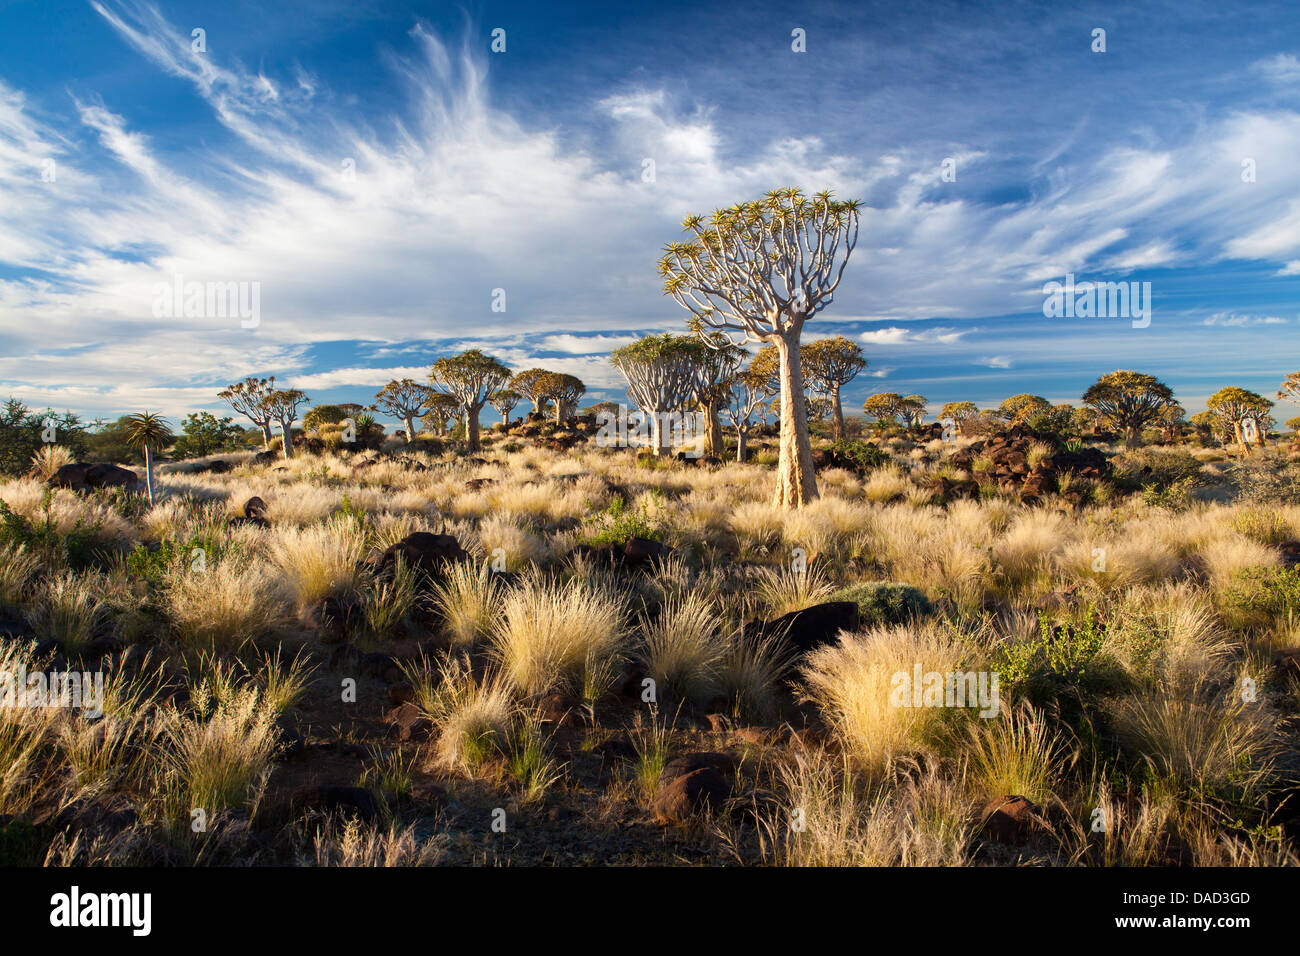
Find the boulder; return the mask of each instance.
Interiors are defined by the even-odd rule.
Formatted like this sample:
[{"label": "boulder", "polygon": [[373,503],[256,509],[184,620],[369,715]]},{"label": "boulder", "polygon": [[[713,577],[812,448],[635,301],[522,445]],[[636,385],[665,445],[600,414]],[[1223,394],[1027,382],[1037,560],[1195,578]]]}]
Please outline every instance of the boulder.
[{"label": "boulder", "polygon": [[451,535],[426,532],[415,532],[380,552],[373,552],[364,563],[371,572],[378,576],[390,574],[400,556],[407,567],[431,574],[439,573],[446,563],[469,559],[469,554],[461,548],[457,539]]},{"label": "boulder", "polygon": [[672,554],[672,548],[657,541],[633,536],[623,546],[622,553],[625,560],[635,564],[643,564],[655,560],[663,560]]},{"label": "boulder", "polygon": [[47,486],[54,488],[66,488],[78,492],[86,492],[99,489],[120,487],[128,491],[137,492],[143,490],[145,485],[131,470],[105,463],[95,464],[78,464],[63,465],[47,482]]},{"label": "boulder", "polygon": [[994,798],[986,804],[981,813],[982,835],[996,842],[1009,845],[1018,845],[1024,843],[1036,825],[1040,808],[1031,801],[1021,795],[1008,795]]},{"label": "boulder", "polygon": [[724,754],[689,754],[675,759],[667,764],[660,776],[655,796],[652,802],[652,811],[657,822],[667,825],[683,824],[700,814],[720,812],[730,795],[729,773],[719,769],[719,762],[712,758],[723,758],[725,767],[734,767],[734,763]]},{"label": "boulder", "polygon": [[401,741],[418,740],[427,736],[432,727],[432,723],[415,704],[408,702],[401,704],[385,715],[386,722],[389,726],[391,734]]},{"label": "boulder", "polygon": [[744,626],[746,637],[782,637],[800,651],[805,653],[825,644],[834,643],[841,631],[857,629],[859,621],[859,609],[856,603],[849,601],[832,601],[792,612],[770,621],[748,621]]}]

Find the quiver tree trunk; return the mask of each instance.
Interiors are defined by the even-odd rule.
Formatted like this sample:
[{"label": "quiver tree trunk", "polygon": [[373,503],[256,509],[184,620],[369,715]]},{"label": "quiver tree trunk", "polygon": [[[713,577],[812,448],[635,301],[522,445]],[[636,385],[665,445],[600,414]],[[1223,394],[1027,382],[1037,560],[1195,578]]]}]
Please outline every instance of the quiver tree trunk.
[{"label": "quiver tree trunk", "polygon": [[778,507],[799,508],[818,497],[808,431],[802,374],[797,343],[782,337],[775,340],[780,362],[780,424],[779,447],[780,453],[774,502]]},{"label": "quiver tree trunk", "polygon": [[467,448],[468,452],[476,452],[480,450],[480,431],[478,409],[467,408],[464,417]]},{"label": "quiver tree trunk", "polygon": [[838,440],[844,439],[845,434],[844,421],[841,402],[840,385],[836,384],[833,386],[831,398],[833,407],[833,439]]}]

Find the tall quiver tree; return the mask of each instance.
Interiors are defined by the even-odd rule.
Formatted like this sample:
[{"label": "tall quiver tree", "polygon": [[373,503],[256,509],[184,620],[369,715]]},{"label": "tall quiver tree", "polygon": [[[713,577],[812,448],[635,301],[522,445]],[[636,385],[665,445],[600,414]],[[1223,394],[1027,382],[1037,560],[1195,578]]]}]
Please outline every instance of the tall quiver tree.
[{"label": "tall quiver tree", "polygon": [[416,433],[415,420],[426,414],[436,392],[433,388],[410,379],[392,380],[376,395],[376,407],[381,411],[399,419],[403,422],[408,445],[414,441]]},{"label": "tall quiver tree", "polygon": [[1153,376],[1129,370],[1119,370],[1102,376],[1082,396],[1083,402],[1093,408],[1104,423],[1123,432],[1126,447],[1134,448],[1139,445],[1143,428],[1159,419],[1165,406],[1174,402],[1172,390]]},{"label": "tall quiver tree", "polygon": [[695,401],[706,419],[706,454],[715,457],[721,457],[724,447],[719,411],[731,396],[733,380],[748,354],[742,347],[732,344],[722,333],[712,333],[704,338],[707,349],[702,356],[696,382]]},{"label": "tall quiver tree", "polygon": [[1255,427],[1257,443],[1263,446],[1264,422],[1269,416],[1273,403],[1255,392],[1236,387],[1225,387],[1207,398],[1207,409],[1220,420],[1225,432],[1230,432],[1238,444],[1242,454],[1247,455],[1249,451],[1244,424],[1249,420]]},{"label": "tall quiver tree", "polygon": [[458,412],[457,400],[450,395],[442,392],[435,392],[421,421],[425,426],[436,433],[440,438],[444,437],[450,422]]},{"label": "tall quiver tree", "polygon": [[760,370],[756,371],[751,367],[737,373],[730,378],[726,413],[737,435],[737,463],[746,461],[748,436],[754,425],[754,414],[767,400],[773,392],[768,377]]},{"label": "tall quiver tree", "polygon": [[663,455],[670,450],[671,430],[664,427],[667,414],[679,412],[691,402],[697,390],[698,376],[705,348],[695,337],[665,334],[648,336],[611,353],[611,363],[627,378],[629,395],[643,413],[650,417],[652,446],[656,455]]},{"label": "tall quiver tree", "polygon": [[157,414],[146,411],[126,417],[126,442],[132,447],[142,450],[145,464],[147,493],[150,506],[155,504],[155,496],[152,475],[152,451],[156,450],[160,451],[172,442],[173,438],[168,420]]},{"label": "tall quiver tree", "polygon": [[271,423],[274,415],[266,406],[266,399],[275,389],[275,377],[261,378],[249,377],[241,382],[229,386],[218,393],[218,397],[230,405],[235,412],[245,417],[262,430],[264,441],[264,450],[269,450],[272,437]]},{"label": "tall quiver tree", "polygon": [[489,396],[489,403],[496,411],[502,415],[504,425],[509,426],[511,413],[523,397],[519,392],[509,388],[503,388],[495,391]]},{"label": "tall quiver tree", "polygon": [[833,439],[844,438],[844,422],[841,400],[841,389],[855,378],[868,364],[859,346],[851,340],[843,336],[836,336],[832,338],[813,341],[802,348],[802,359],[806,376],[815,389],[831,402]]},{"label": "tall quiver tree", "polygon": [[586,385],[576,376],[563,373],[549,372],[538,380],[537,388],[540,399],[553,403],[555,415],[555,422],[558,424],[575,411],[578,402],[586,391]]},{"label": "tall quiver tree", "polygon": [[467,450],[472,452],[480,450],[480,429],[479,416],[491,393],[502,386],[511,376],[509,369],[499,361],[477,349],[472,349],[458,355],[437,360],[433,365],[431,376],[433,383],[452,395],[464,417]]},{"label": "tall quiver tree", "polygon": [[799,345],[804,323],[830,304],[858,236],[860,203],[835,201],[827,191],[808,198],[796,187],[769,192],[764,198],[716,211],[709,216],[693,215],[684,219],[684,229],[692,239],[667,245],[659,266],[665,292],[692,314],[694,326],[721,332],[776,346],[780,362],[781,426],[775,504],[795,509],[817,497],[807,420]]},{"label": "tall quiver tree", "polygon": [[927,401],[925,397],[919,394],[913,394],[903,397],[900,406],[900,412],[907,427],[914,430],[919,428],[924,419],[926,413]]},{"label": "tall quiver tree", "polygon": [[286,459],[293,458],[293,452],[291,431],[293,423],[297,417],[298,409],[310,399],[305,393],[297,389],[274,390],[266,396],[264,402],[273,419],[280,425],[283,454]]},{"label": "tall quiver tree", "polygon": [[509,387],[533,404],[533,414],[540,415],[545,401],[544,389],[548,376],[554,374],[545,369],[537,368],[532,368],[514,374],[509,382]]}]

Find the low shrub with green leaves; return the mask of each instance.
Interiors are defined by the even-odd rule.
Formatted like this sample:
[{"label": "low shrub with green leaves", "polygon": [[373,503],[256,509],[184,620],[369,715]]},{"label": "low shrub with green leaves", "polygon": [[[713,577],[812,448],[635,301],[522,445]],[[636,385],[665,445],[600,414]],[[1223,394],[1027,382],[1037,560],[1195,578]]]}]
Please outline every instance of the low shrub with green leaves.
[{"label": "low shrub with green leaves", "polygon": [[659,541],[664,538],[664,530],[653,521],[649,513],[649,509],[644,503],[635,508],[629,508],[621,495],[615,495],[603,511],[592,516],[588,521],[589,532],[586,538],[587,543],[593,545],[614,544],[623,545],[631,538],[636,537]]},{"label": "low shrub with green leaves", "polygon": [[848,439],[839,439],[832,443],[830,451],[833,460],[851,465],[860,472],[867,472],[885,465],[890,459],[889,454],[874,445],[864,441]]},{"label": "low shrub with green leaves", "polygon": [[1003,643],[997,648],[993,668],[998,674],[1003,687],[1017,694],[1022,694],[1036,705],[1048,705],[1055,701],[1069,709],[1075,701],[1118,690],[1123,685],[1123,674],[1117,663],[1105,652],[1107,625],[1097,610],[1090,607],[1058,621],[1043,613],[1039,614],[1038,633],[1031,640]]},{"label": "low shrub with green leaves", "polygon": [[910,585],[888,582],[861,582],[844,587],[831,595],[830,601],[849,601],[858,605],[860,625],[864,627],[899,624],[925,617],[933,613],[933,605],[922,591]]}]

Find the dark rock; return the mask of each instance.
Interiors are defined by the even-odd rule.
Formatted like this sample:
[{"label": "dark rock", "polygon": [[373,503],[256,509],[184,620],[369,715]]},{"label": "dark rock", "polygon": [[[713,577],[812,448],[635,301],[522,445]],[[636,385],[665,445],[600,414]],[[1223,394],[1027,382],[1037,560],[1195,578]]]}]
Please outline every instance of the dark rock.
[{"label": "dark rock", "polygon": [[258,496],[252,496],[244,502],[240,509],[240,513],[244,518],[256,521],[267,522],[266,511],[267,507],[263,499]]},{"label": "dark rock", "polygon": [[347,640],[348,636],[359,626],[364,614],[364,609],[360,600],[354,596],[331,596],[322,600],[317,607],[316,618],[321,639],[325,644],[340,644]]},{"label": "dark rock", "polygon": [[763,637],[773,636],[785,639],[800,651],[805,653],[825,644],[834,643],[841,631],[854,631],[859,624],[859,609],[857,603],[846,601],[836,601],[816,605],[787,614],[771,621],[749,621],[744,626],[746,636]]},{"label": "dark rock", "polygon": [[115,465],[105,463],[95,464],[77,464],[63,465],[47,482],[47,486],[54,488],[66,488],[78,492],[84,492],[106,488],[120,487],[135,492],[143,490],[145,485],[132,471]]},{"label": "dark rock", "polygon": [[398,705],[412,702],[415,697],[415,689],[411,683],[407,681],[401,681],[391,684],[387,689],[387,694],[391,702]]},{"label": "dark rock", "polygon": [[469,554],[463,550],[454,536],[427,532],[415,532],[380,552],[373,552],[364,563],[375,576],[390,575],[400,555],[406,567],[432,574],[440,572],[446,563],[469,559]]},{"label": "dark rock", "polygon": [[983,835],[996,842],[1011,845],[1023,844],[1036,825],[1040,808],[1023,796],[1009,795],[996,798],[987,803],[981,812],[982,830]]},{"label": "dark rock", "polygon": [[415,704],[408,702],[400,705],[384,716],[393,736],[402,741],[416,740],[425,738],[432,728],[432,723]]},{"label": "dark rock", "polygon": [[565,726],[576,722],[579,718],[581,710],[581,703],[569,695],[558,693],[544,695],[537,703],[537,710],[538,720],[542,723],[553,724],[557,726]]},{"label": "dark rock", "polygon": [[652,811],[657,822],[668,825],[684,824],[699,814],[707,812],[718,813],[730,795],[730,788],[727,778],[713,766],[705,765],[685,773],[670,777],[661,776],[659,785],[652,804]]},{"label": "dark rock", "polygon": [[628,738],[621,736],[614,736],[605,739],[593,748],[593,752],[599,754],[607,760],[627,760],[634,759],[637,753],[635,747]]},{"label": "dark rock", "polygon": [[626,561],[638,564],[646,563],[655,560],[663,560],[672,554],[672,548],[657,541],[634,536],[628,539],[623,548],[623,556]]},{"label": "dark rock", "polygon": [[693,752],[674,757],[666,763],[659,777],[660,784],[703,768],[711,768],[723,775],[734,774],[736,767],[736,760],[728,754],[720,752]]}]

